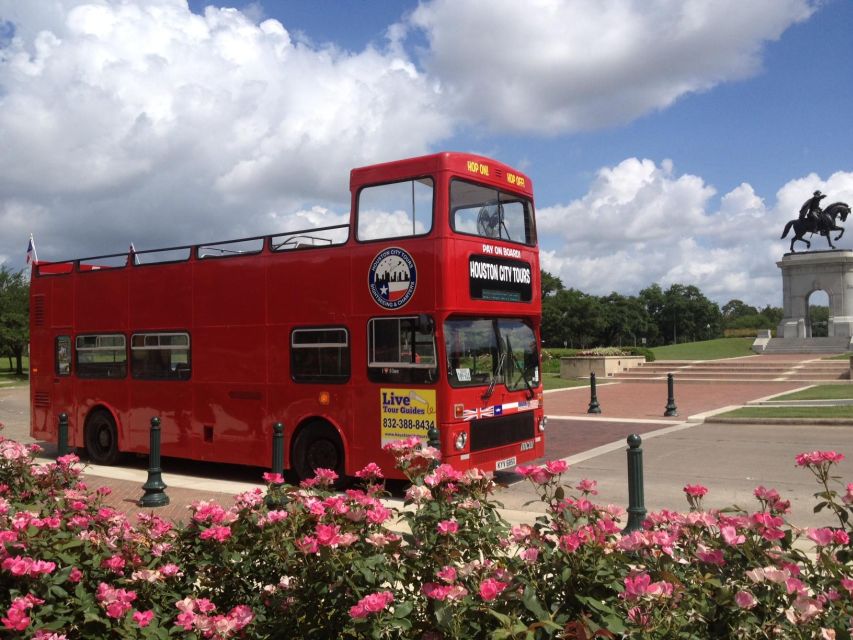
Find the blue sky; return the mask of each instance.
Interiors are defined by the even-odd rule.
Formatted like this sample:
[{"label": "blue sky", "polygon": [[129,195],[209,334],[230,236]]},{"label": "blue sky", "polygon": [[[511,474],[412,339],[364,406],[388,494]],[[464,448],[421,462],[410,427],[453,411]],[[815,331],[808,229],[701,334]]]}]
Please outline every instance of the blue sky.
[{"label": "blue sky", "polygon": [[[633,294],[649,284],[693,283],[720,304],[737,297],[756,305],[781,305],[781,282],[775,262],[789,247],[778,233],[816,187],[835,200],[853,201],[853,37],[853,4],[845,0],[766,0],[690,3],[679,0],[535,0],[522,4],[505,0],[424,0],[420,2],[239,2],[211,7],[195,0],[0,1],[0,134],[10,151],[0,158],[0,260],[18,267],[31,231],[43,260],[119,251],[130,243],[146,248],[337,222],[347,214],[347,170],[354,166],[447,149],[484,153],[526,171],[535,183],[543,265],[569,285],[594,294]],[[853,248],[853,233],[838,246]]]},{"label": "blue sky", "polygon": [[[746,181],[767,197],[791,178],[814,172],[825,176],[840,169],[853,169],[853,129],[849,113],[853,108],[853,3],[837,0],[823,1],[810,19],[790,27],[779,40],[764,45],[762,68],[754,77],[717,86],[712,90],[683,96],[670,108],[645,115],[625,125],[571,135],[524,136],[478,131],[463,131],[446,142],[447,149],[485,148],[514,162],[527,161],[536,183],[538,198],[549,203],[584,194],[594,171],[632,156],[655,159],[671,158],[680,171],[700,175],[717,188],[727,191]],[[307,0],[236,4],[242,9],[278,19],[289,28],[319,43],[330,43],[353,51],[372,43],[381,45],[388,27],[415,8],[418,2]],[[208,3],[194,0],[189,6],[200,13]]]}]

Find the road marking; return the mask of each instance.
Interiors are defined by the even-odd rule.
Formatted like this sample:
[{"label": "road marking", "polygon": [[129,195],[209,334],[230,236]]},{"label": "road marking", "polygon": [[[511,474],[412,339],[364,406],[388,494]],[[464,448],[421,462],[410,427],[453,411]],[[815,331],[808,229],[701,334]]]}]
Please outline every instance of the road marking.
[{"label": "road marking", "polygon": [[606,422],[625,423],[648,424],[673,424],[673,420],[653,419],[643,419],[621,418],[602,417],[589,415],[585,416],[569,416],[553,415],[547,414],[548,420],[564,420],[585,421]]}]

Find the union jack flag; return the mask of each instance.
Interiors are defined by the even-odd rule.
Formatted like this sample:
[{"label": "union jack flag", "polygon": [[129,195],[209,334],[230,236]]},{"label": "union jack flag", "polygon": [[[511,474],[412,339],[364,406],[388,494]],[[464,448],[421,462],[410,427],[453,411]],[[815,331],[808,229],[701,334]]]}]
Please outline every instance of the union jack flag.
[{"label": "union jack flag", "polygon": [[495,407],[493,406],[484,408],[468,409],[463,410],[463,419],[466,421],[488,417],[493,417],[495,414]]}]

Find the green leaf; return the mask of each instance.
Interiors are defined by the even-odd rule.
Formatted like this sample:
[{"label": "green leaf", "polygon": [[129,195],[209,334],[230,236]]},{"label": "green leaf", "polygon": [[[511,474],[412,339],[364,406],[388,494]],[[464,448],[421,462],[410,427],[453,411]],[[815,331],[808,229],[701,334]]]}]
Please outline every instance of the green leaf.
[{"label": "green leaf", "polygon": [[410,602],[403,602],[399,604],[395,604],[394,609],[394,617],[399,618],[407,618],[413,609],[413,604]]},{"label": "green leaf", "polygon": [[537,617],[541,621],[549,620],[550,618],[549,614],[543,608],[533,588],[528,585],[524,590],[522,598],[522,601],[526,608]]},{"label": "green leaf", "polygon": [[57,585],[53,585],[49,589],[50,594],[55,596],[60,599],[65,599],[69,595],[67,591],[61,587]]}]

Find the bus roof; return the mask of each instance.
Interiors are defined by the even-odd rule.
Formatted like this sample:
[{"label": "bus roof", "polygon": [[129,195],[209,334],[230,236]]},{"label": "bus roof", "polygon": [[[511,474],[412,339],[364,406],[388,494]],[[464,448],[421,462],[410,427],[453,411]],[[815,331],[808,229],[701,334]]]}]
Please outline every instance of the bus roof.
[{"label": "bus roof", "polygon": [[434,154],[366,166],[353,169],[350,175],[350,187],[352,191],[364,185],[400,180],[420,174],[429,174],[441,171],[449,171],[507,188],[532,196],[532,182],[528,176],[507,165],[489,158],[475,154],[458,152],[443,152]]}]

